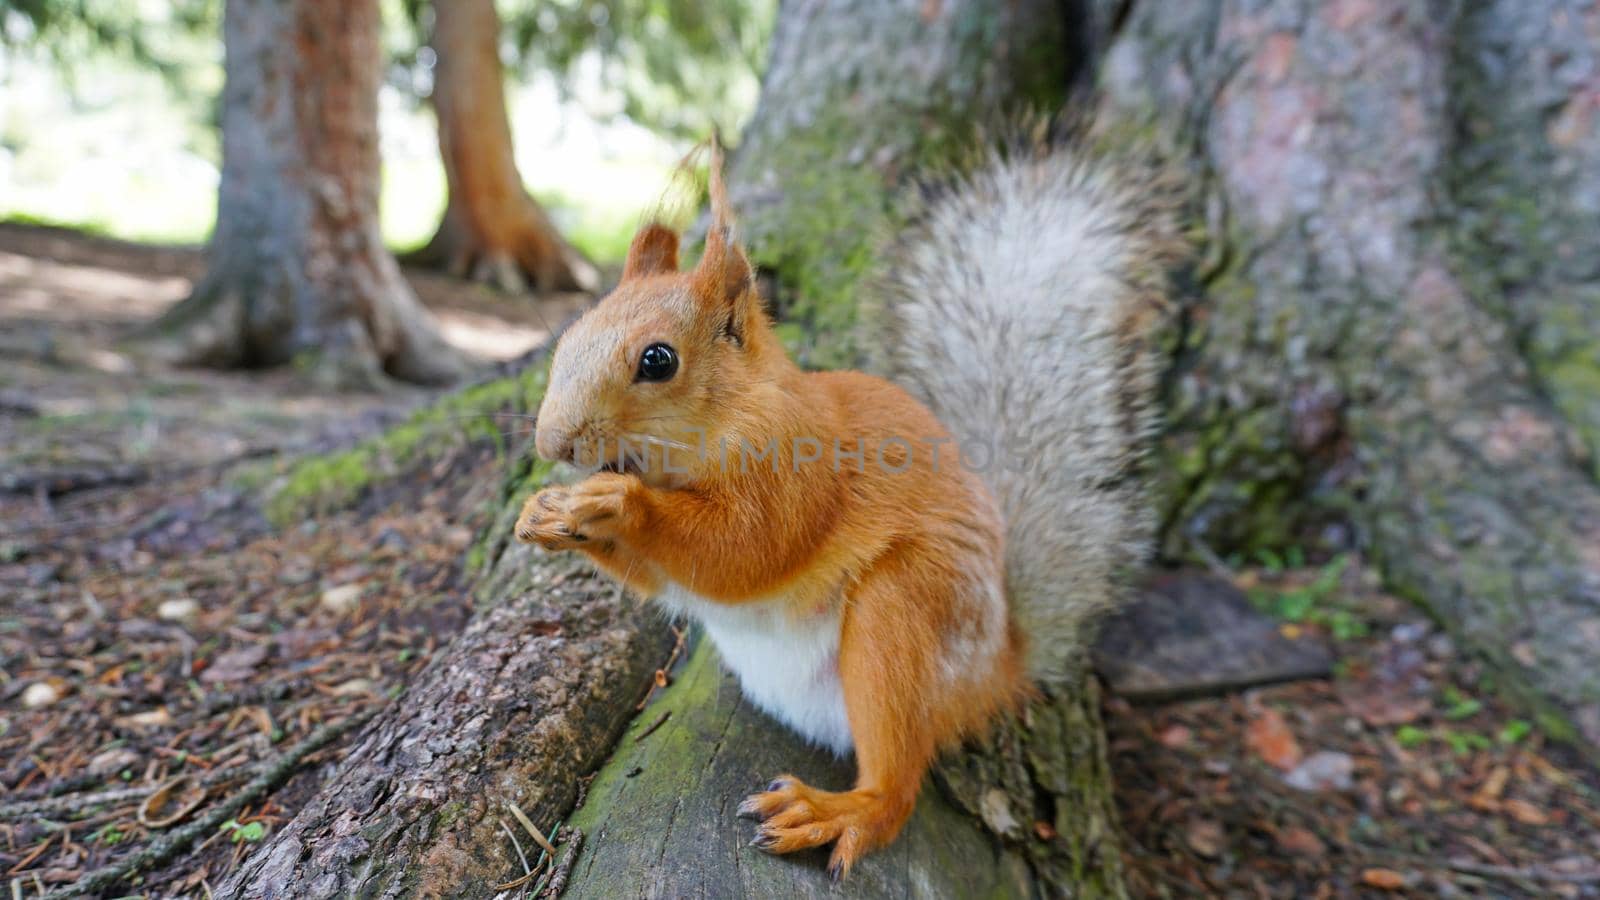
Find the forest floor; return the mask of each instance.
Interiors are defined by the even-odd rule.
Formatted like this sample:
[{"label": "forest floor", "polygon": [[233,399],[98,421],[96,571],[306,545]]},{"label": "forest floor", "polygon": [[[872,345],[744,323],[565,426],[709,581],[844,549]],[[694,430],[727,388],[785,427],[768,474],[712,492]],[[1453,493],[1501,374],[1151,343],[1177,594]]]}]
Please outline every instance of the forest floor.
[{"label": "forest floor", "polygon": [[[291,371],[229,373],[152,369],[118,352],[118,341],[182,296],[203,263],[197,250],[132,246],[53,230],[0,225],[0,598],[0,874],[14,898],[64,891],[87,873],[192,839],[107,894],[207,897],[236,863],[312,794],[364,716],[385,704],[465,622],[471,608],[461,570],[483,513],[456,488],[463,466],[497,489],[503,457],[465,440],[426,473],[347,509],[280,529],[268,523],[258,489],[296,455],[344,446],[399,420],[433,395],[408,389],[380,395],[319,395]],[[1308,565],[1294,553],[1242,563],[1227,577],[1291,629],[1324,635],[1338,655],[1333,676],[1158,706],[1107,700],[1112,761],[1135,894],[1300,897],[1395,891],[1424,895],[1600,897],[1600,773],[1497,698],[1490,676],[1408,606],[1382,594],[1357,560]],[[536,305],[437,277],[406,273],[455,342],[487,359],[512,359],[538,344],[578,301]],[[265,776],[287,768],[293,777],[268,791]]]}]

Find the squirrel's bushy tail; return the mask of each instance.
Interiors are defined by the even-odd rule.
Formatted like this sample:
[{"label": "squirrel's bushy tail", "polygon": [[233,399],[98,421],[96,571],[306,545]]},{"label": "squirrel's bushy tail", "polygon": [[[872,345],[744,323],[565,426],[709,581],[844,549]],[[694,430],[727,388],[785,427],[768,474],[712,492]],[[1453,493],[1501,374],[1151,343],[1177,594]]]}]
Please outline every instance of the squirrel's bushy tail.
[{"label": "squirrel's bushy tail", "polygon": [[1177,181],[1143,154],[1137,160],[1098,151],[1087,128],[1053,139],[1041,128],[1001,143],[949,182],[920,190],[909,226],[891,245],[873,289],[888,375],[929,405],[959,440],[967,460],[995,490],[1007,518],[1007,580],[1015,617],[1029,641],[1029,672],[1044,680],[1065,678],[1081,666],[1092,619],[1117,601],[1123,574],[1149,551],[1154,516],[1137,473],[1140,452],[1152,433],[1156,374],[1151,332],[1163,315],[1167,274],[1184,250],[1177,224]]}]

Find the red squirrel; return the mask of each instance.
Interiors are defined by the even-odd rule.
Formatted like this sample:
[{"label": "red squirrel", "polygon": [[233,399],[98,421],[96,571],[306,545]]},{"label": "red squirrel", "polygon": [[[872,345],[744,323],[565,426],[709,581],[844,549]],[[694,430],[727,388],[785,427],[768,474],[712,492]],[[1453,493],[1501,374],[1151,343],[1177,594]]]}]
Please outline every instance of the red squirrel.
[{"label": "red squirrel", "polygon": [[1026,699],[1034,678],[1062,678],[1081,670],[1085,623],[1115,599],[1117,569],[1136,561],[1148,540],[1150,515],[1131,470],[1149,426],[1154,375],[1147,344],[1178,237],[1164,193],[1080,145],[1034,139],[995,153],[941,191],[929,191],[869,288],[881,320],[888,379],[851,371],[806,372],[791,361],[772,328],[733,226],[714,146],[711,168],[711,223],[699,263],[681,271],[678,234],[661,224],[645,224],[632,241],[618,287],[560,336],[535,426],[540,456],[599,467],[581,482],[541,490],[524,505],[516,536],[552,551],[576,550],[635,592],[700,623],[755,704],[814,743],[857,759],[858,777],[849,791],[823,790],[784,774],[744,800],[738,811],[760,819],[755,846],[782,854],[831,843],[830,873],[841,879],[863,854],[892,842],[909,816],[933,757]]}]

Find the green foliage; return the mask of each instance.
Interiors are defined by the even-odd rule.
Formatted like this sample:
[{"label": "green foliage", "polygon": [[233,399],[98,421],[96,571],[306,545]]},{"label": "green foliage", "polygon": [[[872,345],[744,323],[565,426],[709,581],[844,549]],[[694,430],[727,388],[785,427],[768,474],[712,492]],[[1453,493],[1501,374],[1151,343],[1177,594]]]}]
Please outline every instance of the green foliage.
[{"label": "green foliage", "polygon": [[[544,72],[554,76],[562,90],[583,100],[597,116],[620,114],[658,131],[692,139],[702,138],[714,128],[733,135],[753,108],[776,3],[771,0],[500,0],[503,56],[509,51],[523,72]],[[435,12],[426,0],[394,0],[411,26],[409,35],[390,34],[397,86],[423,94],[431,81],[431,53],[423,51]]]},{"label": "green foliage", "polygon": [[1475,752],[1486,751],[1492,748],[1493,744],[1487,736],[1475,732],[1439,727],[1430,730],[1408,725],[1398,729],[1395,734],[1396,741],[1402,748],[1413,749],[1434,740],[1444,743],[1458,756],[1466,756]]},{"label": "green foliage", "polygon": [[1424,729],[1410,725],[1403,725],[1395,733],[1396,740],[1402,748],[1409,749],[1419,747],[1429,739],[1429,733]]},{"label": "green foliage", "polygon": [[[1280,591],[1257,588],[1249,591],[1248,596],[1257,608],[1285,621],[1325,626],[1337,640],[1348,640],[1364,636],[1369,631],[1367,623],[1354,612],[1334,602],[1343,575],[1349,564],[1348,556],[1340,555],[1325,564],[1310,583]],[[1277,574],[1304,565],[1304,553],[1297,547],[1291,547],[1282,554],[1266,549],[1257,552],[1257,556],[1268,573]]]},{"label": "green foliage", "polygon": [[1489,750],[1492,746],[1490,740],[1483,735],[1473,732],[1452,730],[1441,728],[1435,730],[1434,735],[1447,744],[1456,755],[1465,756],[1475,752]]},{"label": "green foliage", "polygon": [[217,33],[222,5],[218,0],[170,0],[164,3],[149,3],[136,0],[0,0],[0,45],[12,46],[33,45],[45,49],[63,69],[70,71],[75,60],[92,51],[110,51],[152,66],[177,84],[184,64],[183,39],[200,33]]},{"label": "green foliage", "polygon": [[1457,721],[1471,718],[1483,709],[1483,704],[1480,700],[1468,696],[1452,685],[1447,685],[1443,691],[1443,696],[1447,706],[1443,713],[1445,719],[1452,721]]},{"label": "green foliage", "polygon": [[231,831],[231,839],[233,843],[251,843],[259,841],[266,835],[266,827],[261,822],[253,822],[242,825],[235,820],[230,819],[220,825],[219,830],[226,832]]},{"label": "green foliage", "polygon": [[1510,745],[1519,743],[1533,732],[1533,725],[1525,719],[1514,719],[1507,722],[1498,733],[1497,740],[1504,745]]}]

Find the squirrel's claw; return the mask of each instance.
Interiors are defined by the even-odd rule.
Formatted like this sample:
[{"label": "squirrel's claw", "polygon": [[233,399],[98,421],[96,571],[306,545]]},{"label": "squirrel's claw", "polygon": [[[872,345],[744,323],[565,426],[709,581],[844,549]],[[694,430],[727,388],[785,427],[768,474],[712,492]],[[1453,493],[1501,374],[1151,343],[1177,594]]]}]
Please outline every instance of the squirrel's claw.
[{"label": "squirrel's claw", "polygon": [[534,495],[524,504],[515,529],[517,539],[525,543],[536,543],[550,552],[575,549],[592,540],[616,538],[631,522],[629,501],[630,493],[639,483],[634,476],[600,472],[573,486],[547,488]]},{"label": "squirrel's claw", "polygon": [[739,805],[738,814],[755,816],[763,820],[751,845],[766,852],[782,854],[833,843],[827,872],[836,883],[845,879],[855,862],[873,846],[882,846],[899,829],[898,823],[891,825],[882,796],[860,790],[837,793],[813,789],[791,776],[781,776],[767,786],[767,790],[750,795]]},{"label": "squirrel's claw", "polygon": [[631,519],[630,497],[640,481],[634,476],[608,472],[599,472],[569,488],[562,516],[570,534],[582,535],[583,539],[609,539],[619,537],[629,526]]},{"label": "squirrel's claw", "polygon": [[574,533],[569,529],[563,513],[566,497],[566,488],[549,488],[531,497],[524,505],[514,530],[516,538],[521,542],[537,544],[550,552],[573,549],[585,542],[587,536]]}]

